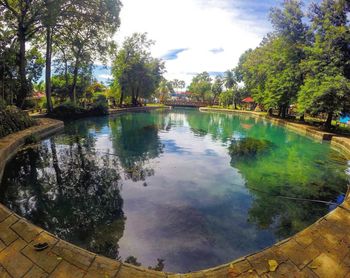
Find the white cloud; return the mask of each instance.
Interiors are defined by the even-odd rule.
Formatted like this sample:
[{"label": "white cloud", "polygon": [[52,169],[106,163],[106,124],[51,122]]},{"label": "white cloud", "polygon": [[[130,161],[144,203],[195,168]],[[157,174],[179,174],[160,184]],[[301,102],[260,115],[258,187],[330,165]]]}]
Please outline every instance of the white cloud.
[{"label": "white cloud", "polygon": [[[152,52],[157,57],[162,57],[171,50],[178,49],[189,49],[179,53],[177,59],[166,61],[167,73],[166,78],[170,79],[179,78],[189,82],[194,73],[205,71],[212,72],[221,72],[234,67],[237,63],[240,55],[247,49],[256,47],[269,29],[269,25],[262,21],[253,20],[251,15],[246,15],[238,8],[238,0],[148,0],[124,0],[121,15],[121,28],[116,37],[120,44],[126,36],[130,36],[134,32],[148,32],[149,38],[157,41]],[[215,53],[214,49],[222,50]]]}]

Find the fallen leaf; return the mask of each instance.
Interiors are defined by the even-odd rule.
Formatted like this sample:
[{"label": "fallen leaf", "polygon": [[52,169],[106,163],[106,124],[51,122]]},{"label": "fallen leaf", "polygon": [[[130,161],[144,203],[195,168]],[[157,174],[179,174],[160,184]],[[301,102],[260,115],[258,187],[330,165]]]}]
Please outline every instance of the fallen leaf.
[{"label": "fallen leaf", "polygon": [[275,260],[270,260],[268,261],[269,267],[269,271],[273,272],[277,269],[278,265],[277,261]]},{"label": "fallen leaf", "polygon": [[61,257],[57,257],[57,260],[62,260],[62,258]]}]

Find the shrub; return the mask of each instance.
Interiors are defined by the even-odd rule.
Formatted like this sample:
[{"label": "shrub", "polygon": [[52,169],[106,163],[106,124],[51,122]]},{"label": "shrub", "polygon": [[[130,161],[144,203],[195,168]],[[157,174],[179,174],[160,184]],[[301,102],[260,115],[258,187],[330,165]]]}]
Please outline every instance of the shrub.
[{"label": "shrub", "polygon": [[86,109],[83,108],[70,102],[66,102],[68,103],[64,103],[54,108],[52,114],[51,112],[51,116],[61,119],[72,119],[77,118],[82,116],[86,113]]},{"label": "shrub", "polygon": [[25,140],[25,144],[35,144],[39,142],[40,140],[38,136],[31,134],[33,135],[28,136]]},{"label": "shrub", "polygon": [[10,134],[30,127],[36,124],[35,120],[30,117],[27,113],[21,110],[14,106],[9,106],[7,107],[0,107],[0,138]]},{"label": "shrub", "polygon": [[49,115],[52,116],[52,117],[65,120],[74,119],[85,117],[94,116],[107,115],[108,113],[108,108],[107,104],[102,102],[96,103],[90,108],[88,109],[82,107],[69,102],[62,104],[54,108],[52,113]]},{"label": "shrub", "polygon": [[88,110],[89,114],[98,116],[99,115],[107,115],[108,113],[108,105],[105,103],[100,102],[95,104]]},{"label": "shrub", "polygon": [[23,107],[21,107],[25,110],[27,110],[34,109],[36,106],[36,102],[34,100],[30,99],[26,99],[23,104]]}]

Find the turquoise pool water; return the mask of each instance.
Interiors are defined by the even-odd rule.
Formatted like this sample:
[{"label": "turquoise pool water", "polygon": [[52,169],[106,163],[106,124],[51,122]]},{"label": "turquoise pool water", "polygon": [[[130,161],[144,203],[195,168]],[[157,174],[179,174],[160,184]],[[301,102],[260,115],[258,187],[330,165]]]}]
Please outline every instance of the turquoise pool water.
[{"label": "turquoise pool water", "polygon": [[7,165],[0,190],[0,201],[28,219],[64,239],[102,255],[123,260],[133,255],[144,267],[155,266],[158,258],[164,260],[165,270],[179,272],[193,271],[218,265],[268,246],[301,230],[336,207],[343,199],[349,177],[347,160],[326,143],[319,143],[260,119],[217,113],[203,113],[189,109],[175,109],[170,111],[128,114],[120,116],[85,119],[68,123],[64,132],[23,150]]}]

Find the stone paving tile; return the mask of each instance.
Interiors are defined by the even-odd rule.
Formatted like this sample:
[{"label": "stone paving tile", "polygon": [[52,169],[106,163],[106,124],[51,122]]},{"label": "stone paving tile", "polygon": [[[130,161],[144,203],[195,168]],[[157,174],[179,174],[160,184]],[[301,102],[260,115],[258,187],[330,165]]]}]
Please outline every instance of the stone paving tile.
[{"label": "stone paving tile", "polygon": [[6,246],[0,239],[0,252],[6,248]]},{"label": "stone paving tile", "polygon": [[40,232],[43,230],[31,224],[23,219],[20,219],[20,220],[11,226],[11,229],[15,231],[19,236],[27,242],[29,243],[30,242],[36,237],[37,237]]},{"label": "stone paving tile", "polygon": [[323,253],[314,260],[308,267],[311,268],[314,273],[315,273],[320,277],[344,277],[347,273],[349,270],[349,268],[345,266],[340,264],[339,260],[337,258],[330,254]]},{"label": "stone paving tile", "polygon": [[306,248],[301,246],[293,239],[292,239],[278,247],[279,251],[285,256],[289,258],[291,262],[292,262],[300,269],[302,269],[321,253],[321,251],[312,244]]},{"label": "stone paving tile", "polygon": [[214,268],[202,271],[202,274],[203,272],[205,278],[223,277],[230,277],[230,270],[229,265],[223,265],[225,266],[221,266]]},{"label": "stone paving tile", "polygon": [[82,278],[86,273],[86,272],[69,263],[65,261],[62,261],[57,267],[54,271],[49,277],[52,278]]},{"label": "stone paving tile", "polygon": [[116,277],[119,278],[165,278],[167,274],[160,272],[146,270],[128,265],[124,264],[126,265],[122,265],[122,266]]},{"label": "stone paving tile", "polygon": [[0,263],[7,271],[11,275],[15,278],[20,277],[22,277],[33,265],[33,263],[27,258],[22,254],[21,255],[20,250],[24,248],[26,246],[26,242],[21,239],[18,239],[0,253]]},{"label": "stone paving tile", "polygon": [[43,270],[40,268],[36,266],[33,266],[31,270],[22,278],[44,278],[48,277],[48,273],[47,273]]},{"label": "stone paving tile", "polygon": [[270,271],[262,276],[262,277],[271,278],[286,277],[290,277],[291,272],[292,273],[296,273],[295,274],[299,272],[299,269],[291,262],[289,260],[278,265],[277,269],[273,272]]},{"label": "stone paving tile", "polygon": [[[240,275],[236,277],[243,278],[255,278],[262,277],[258,275],[255,271],[251,270],[250,271],[243,273]],[[230,276],[227,277],[231,278]]]},{"label": "stone paving tile", "polygon": [[83,277],[86,278],[90,278],[99,277],[104,278],[115,277],[121,266],[121,263],[115,260],[114,260],[99,256],[97,256],[88,270],[88,272],[86,276]]},{"label": "stone paving tile", "polygon": [[[59,240],[44,231],[43,233],[39,234],[33,241],[22,250],[22,254],[23,254],[44,270],[49,273],[51,273],[60,262],[63,259],[56,254],[52,252],[52,248],[58,241]],[[45,242],[49,244],[49,248],[40,252],[35,251],[34,247],[32,247],[36,244],[40,243],[44,243]]]},{"label": "stone paving tile", "polygon": [[84,270],[88,269],[92,263],[96,255],[66,242],[60,240],[55,246],[52,250],[55,253],[61,257],[65,260]]},{"label": "stone paving tile", "polygon": [[281,253],[278,247],[272,247],[256,254],[247,257],[247,259],[252,267],[252,269],[256,271],[259,275],[261,275],[267,272],[269,272],[269,263],[268,265],[269,260],[274,260],[279,264],[280,264],[288,259],[287,258],[282,251]]},{"label": "stone paving tile", "polygon": [[9,274],[5,269],[5,268],[0,265],[0,277],[3,278],[12,278]]},{"label": "stone paving tile", "polygon": [[0,240],[6,244],[8,246],[18,238],[18,235],[12,230],[10,228],[11,225],[18,221],[18,219],[16,216],[12,215],[10,215],[10,216],[0,223]]},{"label": "stone paving tile", "polygon": [[245,260],[236,261],[231,264],[229,268],[230,269],[230,273],[236,273],[241,274],[248,271],[252,269],[252,267],[248,260],[244,259]]},{"label": "stone paving tile", "polygon": [[6,218],[12,214],[11,211],[10,212],[7,208],[0,204],[0,222],[1,222],[6,219]]},{"label": "stone paving tile", "polygon": [[318,229],[318,224],[315,224],[313,225],[298,233],[298,234],[294,236],[295,241],[300,245],[304,247],[306,247],[312,244],[313,242],[318,241],[321,239],[321,236]]}]

